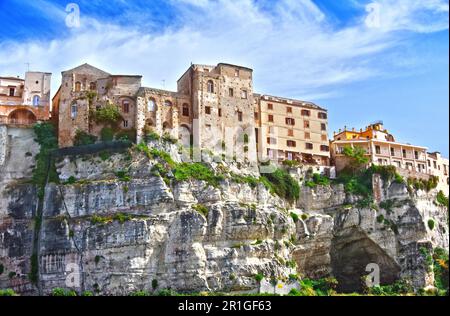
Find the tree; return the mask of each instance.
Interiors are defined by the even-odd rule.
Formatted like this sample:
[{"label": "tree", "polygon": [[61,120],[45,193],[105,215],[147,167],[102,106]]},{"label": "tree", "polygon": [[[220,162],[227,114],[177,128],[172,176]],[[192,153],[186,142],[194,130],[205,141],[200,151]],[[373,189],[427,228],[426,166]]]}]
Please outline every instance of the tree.
[{"label": "tree", "polygon": [[349,163],[347,167],[353,174],[355,174],[361,170],[365,166],[369,163],[369,159],[366,155],[366,151],[361,147],[353,147],[347,146],[343,148],[343,153],[348,159],[349,157]]}]

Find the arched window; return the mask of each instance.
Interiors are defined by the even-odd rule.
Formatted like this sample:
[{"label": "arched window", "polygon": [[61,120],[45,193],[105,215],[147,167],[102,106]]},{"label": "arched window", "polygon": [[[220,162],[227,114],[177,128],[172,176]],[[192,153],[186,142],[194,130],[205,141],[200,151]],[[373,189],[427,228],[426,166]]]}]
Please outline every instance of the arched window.
[{"label": "arched window", "polygon": [[147,104],[148,112],[154,112],[156,109],[155,101],[153,99],[149,99]]},{"label": "arched window", "polygon": [[71,106],[71,118],[74,119],[76,118],[78,110],[77,105],[77,103],[73,103]]},{"label": "arched window", "polygon": [[75,85],[75,92],[80,92],[81,90],[81,82],[76,82]]},{"label": "arched window", "polygon": [[130,109],[130,104],[128,100],[123,100],[122,103],[123,112],[125,113],[129,113]]},{"label": "arched window", "polygon": [[182,111],[182,115],[185,116],[189,117],[190,114],[188,113],[190,112],[189,109],[189,105],[185,103],[184,105],[183,103]]},{"label": "arched window", "polygon": [[95,91],[96,89],[96,83],[95,82],[91,82],[90,85],[90,89],[91,91]]},{"label": "arched window", "polygon": [[40,104],[40,97],[36,95],[33,97],[33,106],[39,106]]},{"label": "arched window", "polygon": [[164,105],[169,107],[172,106],[172,102],[168,100],[166,100],[164,104],[166,104]]},{"label": "arched window", "polygon": [[207,89],[208,93],[214,93],[214,85],[213,81],[209,80],[207,83]]}]

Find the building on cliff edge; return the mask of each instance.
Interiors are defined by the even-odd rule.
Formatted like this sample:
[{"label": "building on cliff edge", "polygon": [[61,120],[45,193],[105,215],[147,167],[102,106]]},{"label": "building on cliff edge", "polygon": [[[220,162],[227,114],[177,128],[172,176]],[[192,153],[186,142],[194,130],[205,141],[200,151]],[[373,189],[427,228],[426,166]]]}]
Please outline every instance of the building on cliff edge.
[{"label": "building on cliff edge", "polygon": [[38,121],[45,121],[49,119],[50,113],[50,99],[51,73],[39,72],[26,72],[24,80],[18,77],[0,77],[0,124],[20,126],[30,126]]},{"label": "building on cliff edge", "polygon": [[142,76],[113,75],[87,64],[62,72],[62,84],[53,100],[53,116],[58,118],[59,147],[73,146],[74,136],[79,130],[98,137],[105,126],[93,120],[92,113],[108,104],[115,104],[123,117],[117,129],[135,132],[137,142],[141,141],[150,130],[160,135],[167,134],[190,145],[192,141],[195,147],[221,150],[224,143],[243,149],[244,155],[280,161],[287,160],[296,160],[305,164],[328,166],[330,162],[327,110],[310,102],[257,94],[253,90],[253,70],[242,66],[221,63],[215,66],[192,64],[178,80],[176,92],[140,86]]},{"label": "building on cliff edge", "polygon": [[394,136],[385,129],[382,122],[376,122],[363,129],[358,131],[354,129],[348,130],[346,127],[337,133],[335,131],[331,145],[331,152],[332,164],[335,165],[337,173],[341,171],[348,165],[348,159],[344,154],[344,148],[348,146],[353,147],[357,146],[364,149],[369,160],[369,165],[373,164],[378,165],[390,165],[395,166],[399,174],[406,178],[428,179],[432,175],[440,177],[437,189],[443,191],[448,197],[449,191],[449,161],[441,156],[440,153],[428,153],[426,147],[400,143],[395,140]]}]

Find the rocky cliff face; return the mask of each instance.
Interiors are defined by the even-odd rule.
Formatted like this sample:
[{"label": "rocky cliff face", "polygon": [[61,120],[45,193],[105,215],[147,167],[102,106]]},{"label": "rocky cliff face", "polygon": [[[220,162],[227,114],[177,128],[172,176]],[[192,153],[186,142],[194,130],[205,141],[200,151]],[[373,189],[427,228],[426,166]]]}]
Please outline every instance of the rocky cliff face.
[{"label": "rocky cliff face", "polygon": [[[88,290],[105,295],[127,294],[133,291],[169,288],[185,292],[208,291],[258,291],[259,283],[254,276],[260,274],[269,279],[287,280],[292,273],[311,278],[337,277],[342,291],[355,291],[361,288],[361,277],[369,273],[366,269],[369,263],[378,264],[382,283],[390,283],[402,277],[410,279],[416,288],[422,288],[432,284],[433,276],[427,268],[423,251],[437,247],[448,248],[448,214],[446,209],[435,205],[433,193],[408,193],[406,187],[398,184],[380,183],[384,201],[377,206],[356,204],[357,198],[346,194],[342,185],[302,189],[299,201],[294,206],[273,195],[262,184],[252,185],[227,179],[214,187],[203,181],[193,180],[177,182],[170,175],[165,179],[151,171],[156,162],[140,154],[127,155],[117,154],[105,160],[95,157],[66,158],[57,163],[62,181],[75,177],[78,181],[70,184],[48,184],[45,191],[42,222],[38,243],[40,287],[43,295],[58,287],[74,287],[78,290]],[[33,231],[33,218],[37,203],[36,190],[31,184],[8,183],[8,189],[3,188],[1,200],[0,253],[5,272],[0,275],[0,288],[12,287],[19,292],[31,294],[35,289],[28,280]],[[117,178],[117,170],[128,170],[129,179]],[[432,230],[427,224],[430,218],[437,224]],[[175,157],[176,149],[167,148]],[[219,168],[218,164],[212,164],[211,168]],[[15,271],[16,275],[9,275],[10,271]]]}]

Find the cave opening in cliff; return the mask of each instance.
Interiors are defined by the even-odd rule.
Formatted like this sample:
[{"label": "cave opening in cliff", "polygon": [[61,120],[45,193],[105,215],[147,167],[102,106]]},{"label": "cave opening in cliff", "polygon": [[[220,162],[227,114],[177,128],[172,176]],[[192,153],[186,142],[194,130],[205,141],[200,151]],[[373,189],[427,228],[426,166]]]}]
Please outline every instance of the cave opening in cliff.
[{"label": "cave opening in cliff", "polygon": [[380,285],[392,284],[399,279],[400,268],[397,262],[378,245],[363,232],[358,229],[353,228],[338,235],[333,238],[331,248],[331,262],[333,274],[339,282],[338,291],[345,293],[360,292],[364,291],[365,277],[371,272],[365,269],[371,264],[375,264],[379,267]]}]

